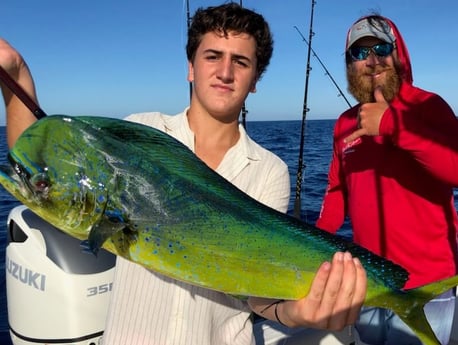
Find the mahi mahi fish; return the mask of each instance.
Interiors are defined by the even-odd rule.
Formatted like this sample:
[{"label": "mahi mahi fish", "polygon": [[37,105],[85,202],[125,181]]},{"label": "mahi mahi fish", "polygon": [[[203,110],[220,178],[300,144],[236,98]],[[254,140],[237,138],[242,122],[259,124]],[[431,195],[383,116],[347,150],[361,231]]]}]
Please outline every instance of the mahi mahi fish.
[{"label": "mahi mahi fish", "polygon": [[369,251],[339,236],[330,234],[295,218],[272,209],[251,198],[208,167],[181,143],[163,132],[141,124],[105,117],[52,115],[37,121],[22,134],[8,154],[9,164],[1,167],[0,182],[7,191],[46,221],[68,234],[79,239],[94,253],[102,247],[115,254],[170,277],[196,285],[239,296],[256,296],[283,299],[299,299],[307,294],[316,271],[321,263],[331,258],[336,251],[348,251],[360,259],[368,274],[368,288],[365,305],[391,309],[409,325],[426,345],[438,344],[423,311],[423,306],[434,297],[457,285],[458,276],[439,281],[416,289],[402,289],[409,275],[404,268]]}]

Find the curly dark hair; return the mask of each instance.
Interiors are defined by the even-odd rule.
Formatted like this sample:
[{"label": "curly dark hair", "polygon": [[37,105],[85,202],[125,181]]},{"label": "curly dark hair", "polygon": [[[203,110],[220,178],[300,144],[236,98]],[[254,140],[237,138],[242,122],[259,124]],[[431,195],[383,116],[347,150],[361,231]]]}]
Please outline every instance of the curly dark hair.
[{"label": "curly dark hair", "polygon": [[263,16],[251,10],[245,8],[236,3],[228,3],[218,6],[197,9],[192,19],[188,32],[188,41],[186,47],[187,59],[192,62],[194,60],[197,49],[202,40],[202,36],[209,32],[220,32],[226,36],[230,32],[250,34],[256,40],[257,74],[259,80],[269,64],[273,51],[273,38],[268,24],[263,17]]}]

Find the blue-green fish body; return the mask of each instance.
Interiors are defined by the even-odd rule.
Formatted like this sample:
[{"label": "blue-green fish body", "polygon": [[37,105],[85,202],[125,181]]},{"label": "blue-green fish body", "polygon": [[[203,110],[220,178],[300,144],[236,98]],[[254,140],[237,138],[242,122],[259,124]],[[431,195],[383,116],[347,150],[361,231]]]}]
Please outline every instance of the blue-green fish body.
[{"label": "blue-green fish body", "polygon": [[204,164],[187,147],[161,131],[142,125],[121,120],[101,117],[73,117],[54,115],[39,120],[24,132],[9,153],[11,167],[4,167],[0,173],[0,184],[20,201],[48,222],[65,232],[88,243],[91,250],[95,251],[102,246],[113,253],[173,278],[230,294],[241,296],[257,296],[284,299],[299,299],[307,294],[319,265],[332,257],[336,251],[349,251],[360,259],[368,274],[368,290],[365,304],[393,310],[414,330],[425,344],[438,344],[423,313],[423,306],[431,299],[458,284],[458,276],[413,290],[402,290],[409,275],[403,268],[344,239],[330,234],[263,205],[242,192]]}]

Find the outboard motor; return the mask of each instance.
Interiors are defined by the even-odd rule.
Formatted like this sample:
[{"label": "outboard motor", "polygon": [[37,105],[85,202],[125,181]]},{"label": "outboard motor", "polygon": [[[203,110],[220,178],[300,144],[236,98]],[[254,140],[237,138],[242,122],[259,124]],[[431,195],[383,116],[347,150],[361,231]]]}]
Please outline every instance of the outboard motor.
[{"label": "outboard motor", "polygon": [[96,345],[100,343],[104,329],[109,299],[111,292],[115,262],[115,256],[102,248],[96,256],[82,252],[81,241],[70,236],[50,225],[24,206],[17,206],[10,212],[7,225],[8,241],[6,252],[6,281],[8,316],[11,339],[14,345],[61,344]]}]

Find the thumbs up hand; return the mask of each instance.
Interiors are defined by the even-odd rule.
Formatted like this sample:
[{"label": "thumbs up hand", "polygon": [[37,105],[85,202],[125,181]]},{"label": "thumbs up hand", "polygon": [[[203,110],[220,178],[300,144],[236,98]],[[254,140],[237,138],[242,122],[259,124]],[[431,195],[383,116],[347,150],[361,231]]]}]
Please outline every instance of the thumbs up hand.
[{"label": "thumbs up hand", "polygon": [[351,142],[364,135],[374,136],[379,135],[379,128],[382,116],[386,110],[389,106],[388,102],[385,100],[384,96],[380,87],[377,87],[374,92],[375,103],[365,103],[360,106],[358,113],[357,119],[358,125],[358,129],[351,134],[351,135],[344,139],[345,143]]}]

